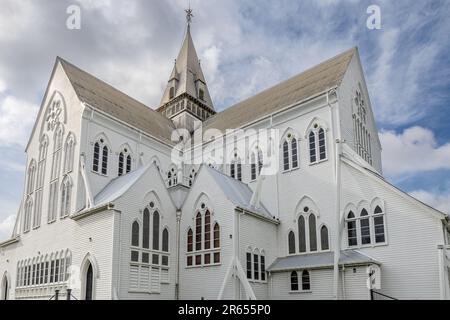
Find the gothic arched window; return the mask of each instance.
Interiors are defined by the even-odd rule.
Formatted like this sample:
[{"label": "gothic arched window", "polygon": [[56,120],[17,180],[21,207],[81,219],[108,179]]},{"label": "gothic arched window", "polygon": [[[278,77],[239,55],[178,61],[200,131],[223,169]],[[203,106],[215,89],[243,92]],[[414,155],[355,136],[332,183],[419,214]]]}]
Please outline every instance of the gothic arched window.
[{"label": "gothic arched window", "polygon": [[121,176],[130,172],[131,172],[131,168],[132,158],[128,148],[124,148],[119,154],[118,171],[118,176]]},{"label": "gothic arched window", "polygon": [[382,243],[386,242],[385,232],[384,219],[384,213],[380,206],[376,206],[373,215],[375,239],[376,244],[377,243]]},{"label": "gothic arched window", "polygon": [[310,165],[327,159],[326,138],[326,130],[316,123],[311,130],[308,135],[309,147],[310,161]]},{"label": "gothic arched window", "polygon": [[159,250],[159,238],[160,220],[160,216],[157,210],[153,214],[153,250]]},{"label": "gothic arched window", "polygon": [[321,244],[321,250],[329,250],[329,239],[328,228],[324,225],[323,225],[320,230]]},{"label": "gothic arched window", "polygon": [[104,139],[100,138],[99,140],[94,143],[93,164],[93,168],[92,166],[93,171],[97,173],[101,173],[103,175],[107,175],[108,171],[108,161],[109,149]]},{"label": "gothic arched window", "polygon": [[314,163],[317,161],[316,148],[316,140],[315,133],[311,131],[309,134],[309,145],[310,159],[310,163]]},{"label": "gothic arched window", "polygon": [[366,209],[362,209],[361,213],[360,214],[360,220],[361,238],[361,242],[364,246],[364,244],[369,244],[371,243],[370,224],[370,218],[368,213]]},{"label": "gothic arched window", "polygon": [[306,252],[306,235],[305,218],[301,215],[298,220],[298,224],[299,242],[299,253]]},{"label": "gothic arched window", "polygon": [[205,236],[204,243],[204,248],[205,250],[210,249],[211,245],[211,216],[209,211],[206,211],[204,219],[205,219],[204,226],[204,231],[205,233],[204,238]]},{"label": "gothic arched window", "polygon": [[169,233],[166,227],[163,231],[162,236],[162,251],[164,252],[168,252],[169,250]]},{"label": "gothic arched window", "polygon": [[197,250],[201,250],[202,248],[202,218],[200,213],[198,213],[195,220],[196,227],[195,230],[195,239],[196,237],[195,244],[195,249]]},{"label": "gothic arched window", "polygon": [[132,225],[132,236],[131,245],[135,247],[139,247],[139,223],[136,221],[134,221]]},{"label": "gothic arched window", "polygon": [[303,270],[302,275],[302,289],[303,291],[307,291],[310,290],[310,275],[308,271],[307,270]]},{"label": "gothic arched window", "polygon": [[146,208],[143,213],[143,225],[142,244],[143,248],[148,249],[150,248],[150,213],[148,209]]},{"label": "gothic arched window", "polygon": [[295,235],[293,231],[290,231],[288,235],[288,250],[289,254],[294,254],[296,253],[295,244]]},{"label": "gothic arched window", "polygon": [[292,271],[290,277],[290,278],[291,291],[297,291],[299,290],[298,279],[298,275],[296,271]]},{"label": "gothic arched window", "polygon": [[309,237],[310,247],[310,251],[317,251],[317,241],[316,222],[316,218],[314,214],[310,214],[308,219],[309,225]]},{"label": "gothic arched window", "polygon": [[347,216],[347,230],[348,246],[355,246],[358,244],[357,235],[357,226],[356,219],[354,213],[350,211]]},{"label": "gothic arched window", "polygon": [[65,217],[69,215],[71,210],[71,205],[72,187],[72,183],[69,176],[66,176],[63,181],[61,185],[61,206],[60,217]]},{"label": "gothic arched window", "polygon": [[69,134],[69,135],[66,140],[65,144],[64,149],[65,156],[64,161],[63,171],[65,174],[70,172],[73,171],[74,157],[75,139],[73,135],[74,134]]}]

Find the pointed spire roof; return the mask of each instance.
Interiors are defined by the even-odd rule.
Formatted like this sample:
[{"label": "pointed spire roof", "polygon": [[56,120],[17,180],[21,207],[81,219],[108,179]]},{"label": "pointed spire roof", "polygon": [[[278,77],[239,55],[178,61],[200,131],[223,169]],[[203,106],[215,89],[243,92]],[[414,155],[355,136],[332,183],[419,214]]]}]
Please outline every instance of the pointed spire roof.
[{"label": "pointed spire roof", "polygon": [[[206,82],[192,38],[190,25],[192,16],[192,11],[187,10],[187,26],[184,40],[173,69],[160,104],[161,106],[172,100],[170,97],[170,89],[175,86],[175,93],[173,99],[184,93],[186,93],[193,97],[203,101],[207,106],[214,110],[213,105]],[[199,99],[199,87],[198,82],[202,83],[201,87],[202,87],[204,96],[203,99]]]}]

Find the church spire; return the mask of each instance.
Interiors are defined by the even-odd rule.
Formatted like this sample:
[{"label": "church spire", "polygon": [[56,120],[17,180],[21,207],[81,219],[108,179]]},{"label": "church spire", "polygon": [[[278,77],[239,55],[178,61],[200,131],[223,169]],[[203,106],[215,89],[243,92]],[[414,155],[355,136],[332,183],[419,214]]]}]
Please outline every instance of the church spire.
[{"label": "church spire", "polygon": [[184,111],[189,113],[199,120],[203,121],[215,113],[213,105],[199,59],[195,49],[191,34],[191,25],[193,16],[193,11],[190,7],[185,10],[186,16],[186,30],[184,40],[169,79],[158,110],[171,119]]}]

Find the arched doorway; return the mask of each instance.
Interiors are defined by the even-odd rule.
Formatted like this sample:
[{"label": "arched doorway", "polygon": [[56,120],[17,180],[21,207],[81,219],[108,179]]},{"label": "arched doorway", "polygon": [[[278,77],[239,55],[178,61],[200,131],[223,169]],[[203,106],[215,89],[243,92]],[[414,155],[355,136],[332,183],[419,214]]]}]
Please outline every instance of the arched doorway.
[{"label": "arched doorway", "polygon": [[93,300],[93,270],[92,265],[90,262],[87,268],[85,284],[85,290],[84,297],[85,295],[85,300]]},{"label": "arched doorway", "polygon": [[1,300],[8,300],[9,294],[9,285],[7,276],[6,273],[3,277],[1,284],[1,291],[0,289],[1,295]]}]

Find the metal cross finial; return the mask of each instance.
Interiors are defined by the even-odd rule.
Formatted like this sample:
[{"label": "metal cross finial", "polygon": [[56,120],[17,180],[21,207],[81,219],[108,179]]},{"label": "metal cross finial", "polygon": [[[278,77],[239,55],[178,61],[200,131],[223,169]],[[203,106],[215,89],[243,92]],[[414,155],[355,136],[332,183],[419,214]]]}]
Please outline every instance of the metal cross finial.
[{"label": "metal cross finial", "polygon": [[186,18],[188,26],[190,26],[192,20],[192,16],[193,17],[195,16],[191,13],[194,11],[190,8],[190,4],[189,7],[189,8],[185,10],[186,14]]}]

